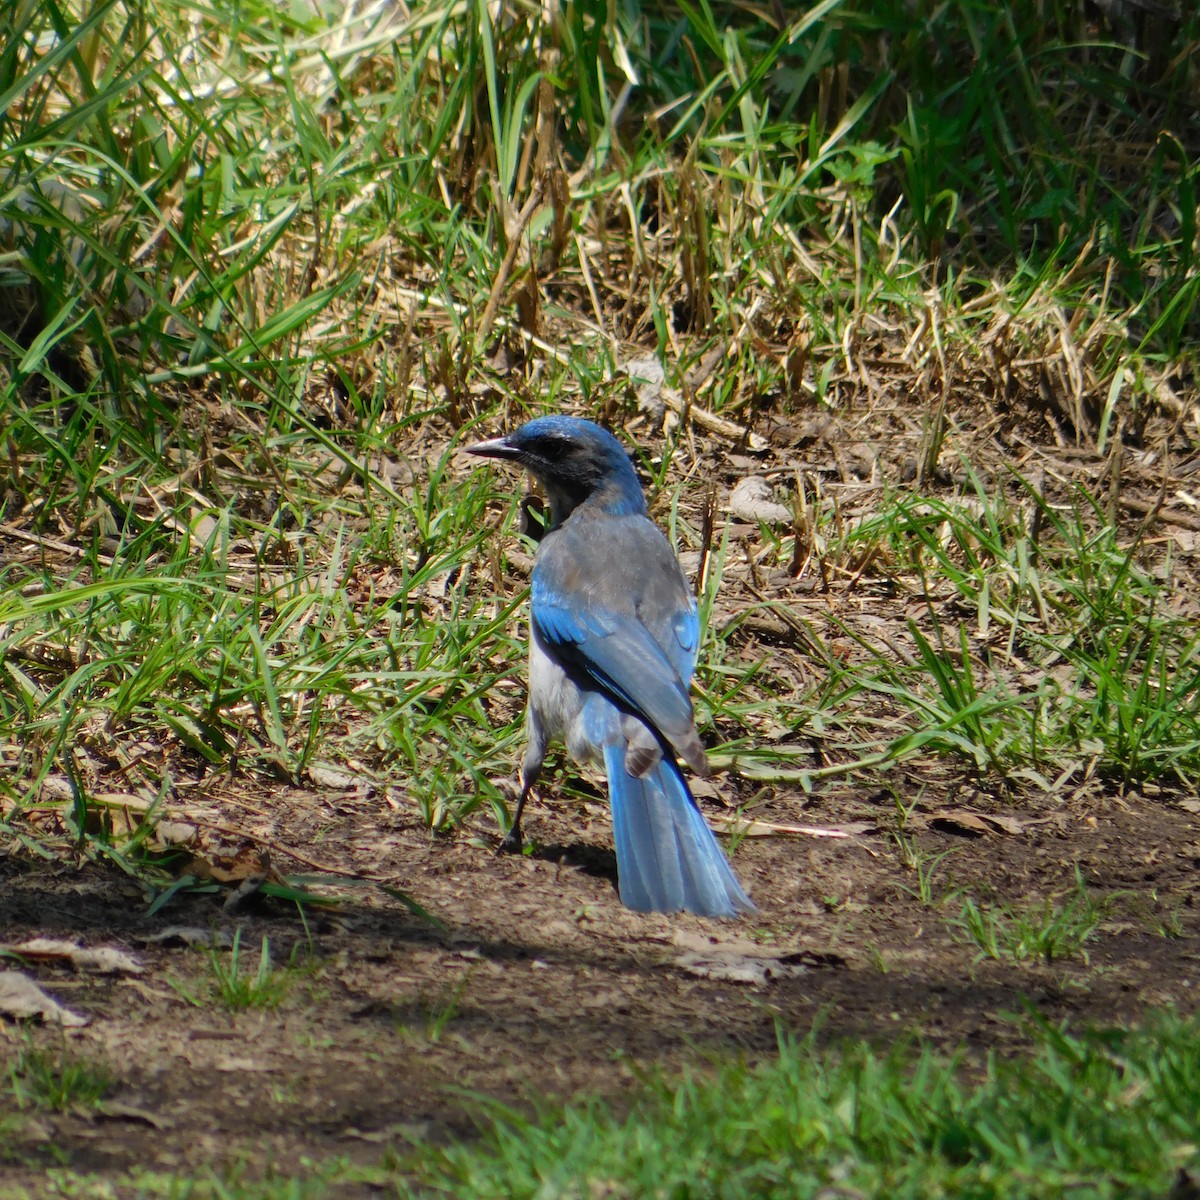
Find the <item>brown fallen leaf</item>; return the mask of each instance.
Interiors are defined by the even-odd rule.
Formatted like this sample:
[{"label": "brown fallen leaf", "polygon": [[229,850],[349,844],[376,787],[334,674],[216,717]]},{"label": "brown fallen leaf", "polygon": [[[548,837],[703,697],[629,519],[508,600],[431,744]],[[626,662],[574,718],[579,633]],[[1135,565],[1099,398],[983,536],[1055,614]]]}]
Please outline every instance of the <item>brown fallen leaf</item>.
[{"label": "brown fallen leaf", "polygon": [[771,952],[765,947],[746,939],[734,938],[723,940],[679,930],[672,937],[673,943],[684,950],[676,960],[676,965],[696,976],[729,982],[761,986],[776,980],[799,976],[816,967],[845,966],[845,960],[837,955],[816,953],[801,949],[781,953],[778,948]]},{"label": "brown fallen leaf", "polygon": [[431,1122],[396,1122],[387,1125],[378,1130],[362,1130],[355,1126],[351,1126],[342,1131],[342,1137],[378,1144],[391,1145],[397,1142],[407,1142],[415,1145],[427,1142],[430,1137]]},{"label": "brown fallen leaf", "polygon": [[313,762],[308,765],[307,770],[308,777],[315,786],[330,790],[340,791],[353,790],[365,782],[360,776],[346,770],[323,763]]},{"label": "brown fallen leaf", "polygon": [[152,796],[143,796],[128,792],[95,792],[88,795],[89,805],[120,809],[128,809],[134,812],[146,812],[155,806],[157,800]]},{"label": "brown fallen leaf", "polygon": [[184,945],[197,945],[214,948],[229,949],[233,943],[233,936],[230,930],[177,925],[172,925],[144,938],[147,943],[178,943]]},{"label": "brown fallen leaf", "polygon": [[74,791],[69,779],[65,776],[51,775],[43,779],[39,792],[38,800],[46,803],[58,801],[71,802],[74,796]]},{"label": "brown fallen leaf", "polygon": [[1024,824],[1015,818],[1001,815],[978,813],[962,809],[948,809],[929,815],[928,824],[939,831],[970,837],[979,837],[998,832],[1015,835],[1022,832]]},{"label": "brown fallen leaf", "polygon": [[938,831],[957,835],[978,838],[986,835],[992,830],[983,820],[974,814],[962,811],[934,813],[929,819],[929,825]]},{"label": "brown fallen leaf", "polygon": [[980,814],[984,821],[1005,833],[1013,835],[1019,835],[1024,831],[1025,823],[1016,818],[1000,814]]},{"label": "brown fallen leaf", "polygon": [[770,483],[761,476],[748,476],[739,481],[732,490],[729,501],[729,507],[732,514],[739,519],[753,523],[761,522],[774,525],[790,525],[794,519],[794,514],[788,506],[778,503],[775,499]]},{"label": "brown fallen leaf", "polygon": [[198,826],[190,822],[171,820],[161,820],[155,826],[149,842],[156,848],[165,850],[173,847],[186,846],[196,843],[198,839]]},{"label": "brown fallen leaf", "polygon": [[47,994],[31,979],[21,972],[8,970],[0,973],[0,1012],[14,1019],[23,1020],[37,1017],[47,1022],[56,1022],[65,1027],[73,1028],[88,1025],[89,1018],[77,1014],[62,1006]]},{"label": "brown fallen leaf", "polygon": [[95,1111],[100,1117],[116,1120],[124,1120],[146,1124],[158,1130],[166,1130],[173,1127],[172,1121],[155,1113],[116,1101],[102,1101],[96,1105]]},{"label": "brown fallen leaf", "polygon": [[213,1065],[216,1070],[225,1073],[269,1073],[278,1069],[265,1061],[243,1056],[230,1055],[217,1058]]},{"label": "brown fallen leaf", "polygon": [[66,939],[36,938],[25,942],[1,947],[6,951],[37,961],[65,961],[78,970],[89,970],[112,974],[141,974],[145,970],[133,956],[124,951],[109,947],[86,948]]},{"label": "brown fallen leaf", "polygon": [[268,876],[270,872],[270,859],[268,851],[247,843],[231,856],[219,856],[213,853],[209,858],[199,855],[194,856],[185,871],[199,879],[211,879],[219,883],[234,883],[249,879]]}]

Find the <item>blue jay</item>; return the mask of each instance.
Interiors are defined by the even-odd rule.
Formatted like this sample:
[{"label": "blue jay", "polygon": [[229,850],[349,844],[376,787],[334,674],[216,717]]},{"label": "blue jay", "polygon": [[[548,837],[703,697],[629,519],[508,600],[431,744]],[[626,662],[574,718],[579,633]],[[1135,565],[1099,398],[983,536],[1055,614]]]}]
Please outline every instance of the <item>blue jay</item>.
[{"label": "blue jay", "polygon": [[550,528],[540,544],[532,577],[529,699],[521,794],[503,849],[520,850],[522,808],[540,773],[550,739],[562,739],[574,759],[602,765],[608,776],[621,901],[634,911],[688,911],[710,917],[732,917],[755,910],[698,809],[679,767],[680,759],[699,775],[708,775],[705,750],[695,728],[689,688],[698,650],[699,624],[695,601],[668,541],[648,517],[643,491],[628,455],[616,438],[591,422],[560,414],[534,419],[507,436],[466,447],[471,454],[511,461],[536,476],[550,503]]}]

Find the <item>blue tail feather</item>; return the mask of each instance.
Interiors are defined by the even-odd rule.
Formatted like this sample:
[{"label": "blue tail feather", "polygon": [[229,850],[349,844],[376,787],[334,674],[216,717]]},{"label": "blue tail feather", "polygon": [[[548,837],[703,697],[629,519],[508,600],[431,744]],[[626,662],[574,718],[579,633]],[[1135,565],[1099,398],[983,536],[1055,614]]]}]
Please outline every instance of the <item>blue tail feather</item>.
[{"label": "blue tail feather", "polygon": [[676,764],[665,758],[643,778],[632,777],[624,769],[624,744],[616,743],[605,747],[621,900],[627,907],[639,911],[687,911],[709,917],[732,917],[756,911],[694,801]]}]

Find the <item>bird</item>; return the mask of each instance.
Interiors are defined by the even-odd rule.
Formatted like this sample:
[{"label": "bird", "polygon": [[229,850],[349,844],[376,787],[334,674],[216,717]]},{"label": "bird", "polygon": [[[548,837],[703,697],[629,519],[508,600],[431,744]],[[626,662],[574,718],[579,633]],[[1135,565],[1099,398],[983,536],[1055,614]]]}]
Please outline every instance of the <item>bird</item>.
[{"label": "bird", "polygon": [[466,446],[468,453],[521,466],[539,481],[549,502],[549,525],[536,554],[531,584],[528,706],[520,791],[514,818],[500,849],[517,852],[523,847],[520,824],[526,800],[537,782],[551,741],[563,741],[572,759],[602,767],[607,775],[621,902],[630,910],[731,918],[757,912],[699,810],[681,769],[681,762],[701,777],[709,774],[704,746],[697,732],[689,690],[698,652],[700,628],[696,600],[667,538],[648,516],[644,493],[630,457],[616,437],[591,421],[563,413],[533,418],[508,435]]}]

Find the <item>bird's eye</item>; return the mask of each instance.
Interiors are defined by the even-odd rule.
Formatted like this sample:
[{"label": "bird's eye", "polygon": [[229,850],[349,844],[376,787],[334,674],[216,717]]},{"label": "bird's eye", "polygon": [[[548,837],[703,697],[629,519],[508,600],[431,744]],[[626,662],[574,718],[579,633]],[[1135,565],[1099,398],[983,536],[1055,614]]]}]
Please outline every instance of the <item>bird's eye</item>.
[{"label": "bird's eye", "polygon": [[555,437],[547,437],[542,439],[538,447],[539,454],[546,460],[550,462],[560,462],[570,448],[570,444],[566,439]]}]

